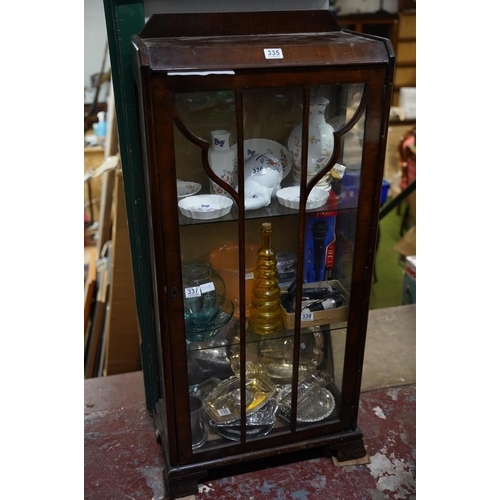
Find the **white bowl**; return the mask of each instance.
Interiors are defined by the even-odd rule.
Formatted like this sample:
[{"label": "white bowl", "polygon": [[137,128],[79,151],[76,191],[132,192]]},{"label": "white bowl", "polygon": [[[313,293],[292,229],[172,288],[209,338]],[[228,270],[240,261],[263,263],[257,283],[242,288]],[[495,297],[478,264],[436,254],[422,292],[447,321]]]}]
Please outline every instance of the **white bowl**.
[{"label": "white bowl", "polygon": [[201,190],[201,184],[193,182],[187,181],[177,180],[177,195],[178,199],[182,199],[193,195],[197,193]]},{"label": "white bowl", "polygon": [[[292,156],[286,147],[275,141],[265,139],[257,138],[255,139],[250,139],[244,140],[244,161],[248,160],[251,156],[268,153],[277,158],[280,162],[283,172],[282,180],[290,173],[292,166]],[[230,147],[236,151],[237,151],[237,145],[236,143]]]},{"label": "white bowl", "polygon": [[[279,190],[276,195],[280,204],[288,208],[299,209],[300,199],[300,186],[293,186]],[[309,194],[306,204],[306,209],[311,209],[318,208],[326,204],[330,192],[320,188],[314,187]]]},{"label": "white bowl", "polygon": [[233,202],[233,200],[227,197],[219,195],[207,195],[200,195],[190,196],[179,201],[178,204],[180,210],[182,214],[190,218],[204,220],[213,219],[222,217],[230,212]]}]

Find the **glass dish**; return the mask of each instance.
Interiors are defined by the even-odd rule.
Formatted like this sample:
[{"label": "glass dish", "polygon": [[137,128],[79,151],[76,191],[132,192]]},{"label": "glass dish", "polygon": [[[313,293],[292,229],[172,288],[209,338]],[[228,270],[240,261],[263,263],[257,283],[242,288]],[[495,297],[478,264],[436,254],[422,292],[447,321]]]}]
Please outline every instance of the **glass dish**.
[{"label": "glass dish", "polygon": [[321,388],[315,391],[302,401],[297,410],[297,422],[315,422],[320,421],[328,417],[333,411],[335,407],[335,400],[331,392],[325,388]]},{"label": "glass dish", "polygon": [[[239,432],[235,429],[239,429],[239,427],[232,428],[221,426],[213,427],[214,429],[220,436],[230,440],[236,441],[240,441],[241,437],[241,432]],[[249,429],[248,426],[246,433],[252,437],[259,437],[267,435],[273,428],[274,424],[263,426],[259,426],[253,429]]]},{"label": "glass dish", "polygon": [[[307,373],[299,377],[299,382],[297,390],[297,422],[313,422],[320,421],[328,417],[333,411],[335,407],[335,400],[331,392],[324,387],[331,381],[330,377],[326,374],[322,372],[316,373]],[[277,395],[278,407],[278,415],[289,423],[291,418],[292,396],[292,384],[286,384]]]},{"label": "glass dish", "polygon": [[203,326],[197,327],[194,325],[189,328],[186,328],[186,339],[191,342],[202,342],[213,337],[218,334],[222,327],[230,321],[233,315],[234,309],[232,302],[226,299],[222,306],[209,322]]},{"label": "glass dish", "polygon": [[[268,434],[274,426],[276,421],[276,411],[278,407],[277,403],[275,399],[270,399],[261,409],[247,416],[246,423],[246,434],[250,437],[259,437]],[[222,437],[232,440],[239,441],[241,437],[241,419],[233,422],[225,424],[218,424],[211,422],[212,428]]]},{"label": "glass dish", "polygon": [[[219,384],[206,398],[203,404],[205,410],[209,416],[212,423],[217,425],[230,423],[241,419],[240,388],[240,378],[237,376],[233,376]],[[272,382],[262,375],[255,375],[247,378],[246,383],[247,394],[250,393],[251,398],[247,397],[246,406],[246,412],[247,418],[253,413],[261,409],[276,393],[276,387]]]}]

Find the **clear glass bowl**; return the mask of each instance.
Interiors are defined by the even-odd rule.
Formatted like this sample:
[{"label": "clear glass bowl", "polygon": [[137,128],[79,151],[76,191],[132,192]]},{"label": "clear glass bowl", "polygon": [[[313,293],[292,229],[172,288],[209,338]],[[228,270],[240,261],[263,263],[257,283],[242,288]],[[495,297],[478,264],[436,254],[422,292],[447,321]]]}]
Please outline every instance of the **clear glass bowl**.
[{"label": "clear glass bowl", "polygon": [[184,316],[187,340],[192,341],[202,341],[215,335],[231,318],[234,311],[233,304],[225,298],[226,292],[223,280],[208,262],[185,265],[182,271],[183,285]]}]

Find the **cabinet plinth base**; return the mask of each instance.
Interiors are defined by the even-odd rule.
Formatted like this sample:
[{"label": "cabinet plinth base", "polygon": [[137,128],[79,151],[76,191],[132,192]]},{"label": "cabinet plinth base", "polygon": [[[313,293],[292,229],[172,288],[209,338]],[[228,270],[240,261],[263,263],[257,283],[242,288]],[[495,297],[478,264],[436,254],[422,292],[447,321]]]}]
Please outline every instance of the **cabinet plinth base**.
[{"label": "cabinet plinth base", "polygon": [[356,439],[356,440],[340,442],[333,445],[327,447],[331,454],[333,456],[340,462],[344,462],[363,458],[368,455],[365,449],[362,438]]},{"label": "cabinet plinth base", "polygon": [[[359,429],[342,435],[339,442],[331,444],[318,444],[309,448],[306,441],[300,450],[287,452],[285,448],[281,454],[277,449],[275,454],[266,454],[258,458],[252,458],[248,455],[248,460],[243,461],[237,460],[233,462],[229,461],[220,466],[213,463],[204,465],[200,464],[200,470],[187,472],[173,477],[169,475],[168,469],[164,469],[164,479],[167,493],[166,500],[173,500],[192,495],[196,495],[198,491],[198,485],[201,480],[206,481],[218,480],[222,478],[250,472],[255,472],[264,468],[281,466],[300,461],[315,459],[319,457],[331,457],[334,464],[340,466],[371,463],[364,446],[362,435]],[[175,473],[179,474],[179,470]]]},{"label": "cabinet plinth base", "polygon": [[167,472],[164,468],[164,479],[166,490],[166,500],[173,500],[191,495],[197,496],[198,492],[198,482],[206,475],[206,471],[189,474],[184,475],[180,477],[169,477]]}]

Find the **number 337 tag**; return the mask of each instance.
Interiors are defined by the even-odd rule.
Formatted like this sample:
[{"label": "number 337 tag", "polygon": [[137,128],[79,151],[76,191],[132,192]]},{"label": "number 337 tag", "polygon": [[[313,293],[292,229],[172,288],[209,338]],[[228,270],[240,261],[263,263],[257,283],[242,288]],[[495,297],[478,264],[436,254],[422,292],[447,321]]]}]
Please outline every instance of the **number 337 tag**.
[{"label": "number 337 tag", "polygon": [[283,55],[282,50],[281,48],[266,48],[262,50],[264,50],[265,58],[268,59],[283,59]]}]

